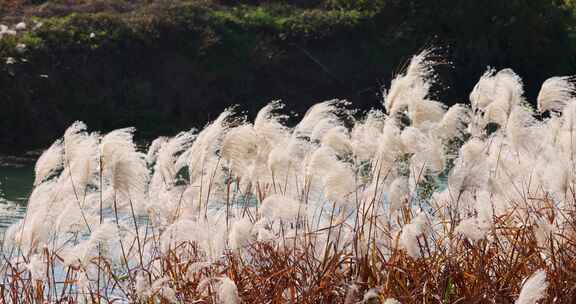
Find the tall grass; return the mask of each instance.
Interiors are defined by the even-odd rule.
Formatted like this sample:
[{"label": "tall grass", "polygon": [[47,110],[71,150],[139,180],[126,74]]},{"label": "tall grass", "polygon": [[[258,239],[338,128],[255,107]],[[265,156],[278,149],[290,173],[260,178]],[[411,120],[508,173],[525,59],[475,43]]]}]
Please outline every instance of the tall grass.
[{"label": "tall grass", "polygon": [[[359,117],[344,100],[332,100],[313,105],[296,126],[286,126],[281,103],[276,100],[262,109],[252,123],[230,108],[202,130],[192,130],[155,140],[144,154],[132,141],[133,128],[121,129],[105,134],[89,133],[85,124],[76,121],[42,156],[36,166],[36,178],[25,218],[7,231],[2,253],[0,295],[4,303],[120,303],[572,303],[576,278],[575,159],[576,88],[571,77],[556,77],[544,82],[534,110],[524,98],[521,78],[510,70],[487,70],[470,95],[470,105],[455,105],[447,109],[442,103],[429,99],[437,63],[434,51],[427,50],[413,57],[403,72],[397,75],[384,95],[384,112],[376,109]],[[550,118],[541,119],[542,112],[550,112]]]}]

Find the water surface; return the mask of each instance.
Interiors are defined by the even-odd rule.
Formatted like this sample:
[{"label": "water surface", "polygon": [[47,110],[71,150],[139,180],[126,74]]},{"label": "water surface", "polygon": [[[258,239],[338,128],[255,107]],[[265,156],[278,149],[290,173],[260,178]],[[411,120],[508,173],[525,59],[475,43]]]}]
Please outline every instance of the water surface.
[{"label": "water surface", "polygon": [[23,217],[26,209],[26,202],[31,190],[34,176],[33,163],[33,159],[26,159],[22,158],[16,159],[4,157],[0,157],[0,235],[2,235],[6,228]]}]

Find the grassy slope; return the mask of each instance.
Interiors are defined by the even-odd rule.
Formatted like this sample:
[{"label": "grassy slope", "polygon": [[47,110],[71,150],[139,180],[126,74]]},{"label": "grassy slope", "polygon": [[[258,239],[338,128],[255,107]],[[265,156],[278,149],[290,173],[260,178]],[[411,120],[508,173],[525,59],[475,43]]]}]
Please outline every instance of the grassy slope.
[{"label": "grassy slope", "polygon": [[[387,83],[397,66],[423,46],[434,44],[445,46],[444,53],[455,62],[456,71],[444,68],[441,72],[446,83],[453,86],[454,95],[440,95],[449,103],[462,100],[487,64],[518,69],[532,88],[551,73],[568,73],[571,69],[571,51],[564,30],[556,25],[558,9],[538,8],[538,1],[530,2],[537,13],[519,11],[513,7],[501,7],[500,2],[484,4],[480,10],[442,0],[430,7],[420,1],[389,1],[384,5],[378,1],[354,1],[338,0],[276,4],[249,2],[244,4],[202,1],[93,1],[67,5],[65,0],[58,0],[35,6],[17,4],[3,6],[2,19],[9,24],[26,19],[29,30],[16,36],[5,36],[0,42],[0,75],[0,150],[13,150],[47,144],[75,119],[85,120],[92,128],[105,130],[133,125],[146,137],[202,125],[227,106],[238,104],[251,114],[272,99],[284,99],[291,111],[302,112],[312,103],[331,98],[347,98],[362,108],[379,107],[381,86]],[[493,16],[490,24],[484,24],[487,17],[506,9],[513,10],[521,22],[510,24],[509,15]],[[15,58],[15,64],[4,64],[4,58]],[[17,51],[19,42],[26,45],[25,52]],[[531,32],[525,33],[526,23],[533,23]],[[32,29],[33,23],[42,23],[40,27]],[[450,6],[451,10],[441,10],[442,6]],[[565,53],[558,57],[556,49]]]},{"label": "grassy slope", "polygon": [[[30,18],[43,26],[16,36],[6,36],[0,42],[0,58],[16,57],[16,64],[0,65],[4,106],[4,129],[26,130],[28,134],[37,134],[34,144],[53,138],[53,134],[38,134],[37,121],[42,118],[47,129],[54,129],[56,134],[73,119],[83,119],[96,128],[106,129],[134,124],[145,133],[164,132],[203,124],[228,105],[241,103],[249,110],[254,110],[274,98],[285,98],[305,103],[298,110],[303,109],[313,101],[340,96],[339,92],[329,92],[326,87],[342,83],[352,86],[347,79],[339,79],[337,68],[347,72],[349,62],[334,63],[351,59],[351,55],[322,49],[326,40],[345,48],[346,39],[353,39],[353,33],[370,24],[370,12],[313,9],[290,6],[240,6],[232,7],[194,2],[144,6],[130,12],[73,13],[58,17]],[[23,54],[16,47],[20,42],[28,46]],[[14,137],[13,142],[17,147],[25,143]]]}]

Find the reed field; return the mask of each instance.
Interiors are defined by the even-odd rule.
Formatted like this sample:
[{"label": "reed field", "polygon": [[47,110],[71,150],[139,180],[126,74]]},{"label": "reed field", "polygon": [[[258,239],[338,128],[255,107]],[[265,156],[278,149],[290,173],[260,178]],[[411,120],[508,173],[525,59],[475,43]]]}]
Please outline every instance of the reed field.
[{"label": "reed field", "polygon": [[313,105],[303,117],[288,117],[281,101],[273,101],[259,111],[253,122],[231,107],[201,130],[187,130],[170,137],[160,137],[144,148],[133,141],[134,128],[119,129],[103,135],[76,121],[36,162],[34,188],[28,200],[26,216],[7,230],[2,243],[0,298],[3,303],[260,303],[574,303],[576,289],[576,81],[570,76],[551,77],[543,83],[536,101],[524,98],[522,79],[510,69],[485,71],[470,94],[469,102],[448,107],[432,98],[438,79],[434,68],[446,61],[430,48],[412,57],[383,93],[382,108],[360,113],[344,100],[330,100]]}]

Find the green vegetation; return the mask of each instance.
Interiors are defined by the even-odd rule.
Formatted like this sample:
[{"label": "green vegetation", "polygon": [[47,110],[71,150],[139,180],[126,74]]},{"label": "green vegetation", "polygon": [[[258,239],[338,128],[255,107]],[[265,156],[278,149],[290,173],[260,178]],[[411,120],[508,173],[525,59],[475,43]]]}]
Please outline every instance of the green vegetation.
[{"label": "green vegetation", "polygon": [[[381,86],[387,83],[400,62],[424,46],[437,45],[457,69],[447,66],[440,71],[443,85],[452,87],[449,94],[439,86],[437,93],[452,103],[465,100],[475,81],[487,66],[510,67],[524,77],[527,87],[536,88],[548,76],[574,73],[576,37],[572,2],[546,0],[484,1],[365,0],[203,1],[110,1],[100,0],[78,1],[75,7],[58,0],[34,1],[5,5],[0,1],[0,23],[11,25],[24,20],[28,28],[14,36],[4,35],[0,42],[0,150],[7,151],[46,145],[74,120],[84,120],[97,129],[105,130],[134,125],[147,137],[203,124],[229,105],[238,104],[250,114],[272,99],[283,99],[295,112],[301,112],[313,103],[336,97],[348,99],[360,108],[379,107]],[[532,98],[536,92],[530,91],[526,94]]]}]

